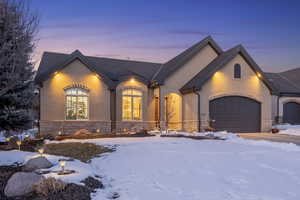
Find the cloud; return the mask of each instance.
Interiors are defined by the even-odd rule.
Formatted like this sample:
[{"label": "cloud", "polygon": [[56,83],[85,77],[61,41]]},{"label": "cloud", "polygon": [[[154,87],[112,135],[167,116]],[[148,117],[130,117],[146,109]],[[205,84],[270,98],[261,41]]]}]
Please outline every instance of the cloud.
[{"label": "cloud", "polygon": [[213,35],[226,35],[226,33],[220,32],[209,32],[197,30],[193,30],[192,29],[188,30],[173,30],[169,31],[170,34],[183,35],[200,35],[204,36]]}]

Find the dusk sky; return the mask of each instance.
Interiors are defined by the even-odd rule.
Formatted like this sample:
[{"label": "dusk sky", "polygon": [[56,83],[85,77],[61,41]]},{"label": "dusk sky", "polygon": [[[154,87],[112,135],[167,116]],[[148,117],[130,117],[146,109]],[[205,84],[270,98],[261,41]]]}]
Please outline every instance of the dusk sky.
[{"label": "dusk sky", "polygon": [[43,51],[50,51],[70,53],[78,48],[85,55],[156,62],[164,63],[190,46],[207,36],[211,35],[224,50],[242,43],[264,71],[277,72],[293,68],[300,67],[300,1],[296,0],[256,0],[226,0],[222,1],[211,0],[207,1],[195,0],[184,0],[180,1],[172,0],[121,0],[117,1],[93,0],[31,0],[33,10],[37,10],[41,16],[39,39],[35,57],[38,62]]}]

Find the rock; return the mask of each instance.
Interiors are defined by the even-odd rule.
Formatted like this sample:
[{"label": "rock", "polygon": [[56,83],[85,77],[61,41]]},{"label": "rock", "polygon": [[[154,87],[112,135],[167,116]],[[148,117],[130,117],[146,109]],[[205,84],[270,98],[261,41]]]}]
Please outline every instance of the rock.
[{"label": "rock", "polygon": [[4,190],[4,192],[7,197],[20,196],[24,195],[33,191],[33,184],[43,179],[43,176],[35,174],[36,173],[30,172],[18,172],[14,174],[13,174],[8,181]]},{"label": "rock", "polygon": [[42,169],[49,168],[53,166],[51,162],[49,161],[44,157],[40,156],[41,157],[38,157],[31,159],[27,161],[23,168],[24,171],[33,171],[37,169]]},{"label": "rock", "polygon": [[73,134],[76,136],[86,136],[91,134],[88,130],[84,129],[81,129],[77,131]]}]

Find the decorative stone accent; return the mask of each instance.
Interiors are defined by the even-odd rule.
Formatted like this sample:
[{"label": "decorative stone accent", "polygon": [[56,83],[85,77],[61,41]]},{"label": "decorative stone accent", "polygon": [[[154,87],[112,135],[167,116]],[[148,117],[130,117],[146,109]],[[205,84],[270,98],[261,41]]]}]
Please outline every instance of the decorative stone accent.
[{"label": "decorative stone accent", "polygon": [[20,196],[21,196],[33,191],[33,184],[39,182],[42,178],[43,180],[43,176],[35,174],[36,173],[30,172],[29,173],[23,172],[18,172],[14,174],[13,174],[8,181],[6,186],[4,190],[4,192],[7,197]]},{"label": "decorative stone accent", "polygon": [[45,158],[46,157],[39,157],[33,158],[27,161],[24,167],[23,168],[24,171],[33,171],[37,169],[43,169],[52,167],[52,163]]}]

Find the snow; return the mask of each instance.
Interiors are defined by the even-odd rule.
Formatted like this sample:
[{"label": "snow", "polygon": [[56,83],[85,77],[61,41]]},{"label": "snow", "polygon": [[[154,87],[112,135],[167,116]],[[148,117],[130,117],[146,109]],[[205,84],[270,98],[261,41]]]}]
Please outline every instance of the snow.
[{"label": "snow", "polygon": [[162,136],[163,135],[174,135],[191,136],[207,136],[218,137],[222,139],[229,139],[238,138],[238,136],[237,135],[226,131],[216,132],[197,132],[191,133],[183,132],[171,131],[167,132],[169,133],[163,132]]},{"label": "snow", "polygon": [[278,125],[274,126],[274,128],[278,128],[279,129],[279,133],[281,134],[285,134],[290,135],[300,136],[300,125],[295,125],[285,124],[281,124],[283,125]]},{"label": "snow", "polygon": [[[92,195],[93,200],[104,199],[110,199],[115,191],[120,194],[119,200],[170,200],[217,200],[221,199],[236,200],[298,200],[300,196],[300,173],[299,169],[300,163],[300,147],[293,144],[287,144],[264,141],[247,140],[237,137],[228,137],[225,141],[215,140],[195,140],[182,138],[155,137],[143,138],[113,138],[82,140],[75,140],[78,142],[90,142],[100,145],[111,146],[116,145],[116,151],[97,158],[92,159],[91,163],[83,163],[77,160],[67,163],[67,169],[74,169],[80,173],[66,176],[60,176],[61,179],[76,183],[88,176],[100,175],[105,188]],[[16,151],[9,152],[0,152],[0,164],[25,160],[35,154]],[[50,156],[51,162],[57,162],[60,157]],[[57,165],[52,169],[58,169]],[[64,142],[70,142],[74,140],[69,140]]]}]

